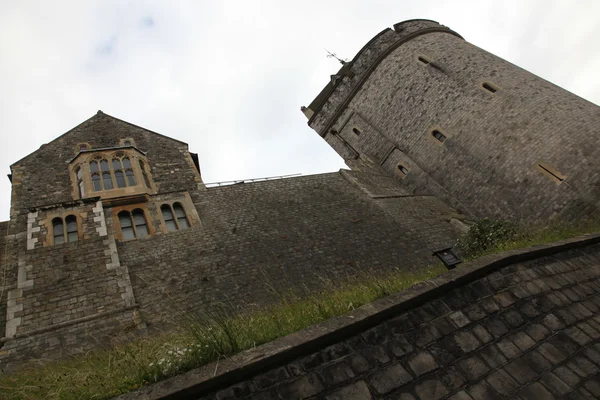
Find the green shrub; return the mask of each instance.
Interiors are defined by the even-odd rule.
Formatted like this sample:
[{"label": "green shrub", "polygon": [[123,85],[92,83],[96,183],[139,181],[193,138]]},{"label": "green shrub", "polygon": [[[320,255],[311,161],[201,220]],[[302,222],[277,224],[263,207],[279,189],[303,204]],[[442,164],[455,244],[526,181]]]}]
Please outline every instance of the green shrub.
[{"label": "green shrub", "polygon": [[484,218],[476,222],[458,241],[457,246],[465,259],[471,259],[495,250],[510,242],[523,238],[524,233],[515,223],[507,221]]}]

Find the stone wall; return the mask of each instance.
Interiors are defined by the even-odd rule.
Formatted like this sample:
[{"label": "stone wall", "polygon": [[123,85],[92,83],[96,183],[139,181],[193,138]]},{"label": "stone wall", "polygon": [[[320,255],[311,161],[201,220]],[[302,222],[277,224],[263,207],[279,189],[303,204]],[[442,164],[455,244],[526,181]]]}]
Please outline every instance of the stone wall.
[{"label": "stone wall", "polygon": [[302,292],[307,289],[318,290],[324,280],[338,280],[366,272],[384,273],[398,268],[410,272],[437,262],[431,252],[453,245],[460,232],[449,220],[463,218],[434,198],[407,196],[389,187],[390,179],[377,176],[377,187],[370,183],[371,176],[356,174],[354,180],[347,180],[341,172],[288,179],[235,185],[205,190],[196,206],[201,224],[199,228],[150,237],[138,240],[117,243],[121,262],[129,268],[136,298],[150,328],[158,328],[181,321],[181,312],[199,313],[218,302],[225,302],[240,310],[263,305],[278,299],[277,292],[294,288]]},{"label": "stone wall", "polygon": [[234,399],[338,399],[342,400],[389,399],[423,400],[450,399],[456,400],[517,398],[524,399],[571,399],[600,398],[600,236],[575,240],[490,257],[458,268],[432,280],[359,309],[347,316],[340,317],[222,361],[154,385],[121,397],[128,400],[161,398]]},{"label": "stone wall", "polygon": [[[600,149],[595,141],[595,133],[600,120],[600,108],[465,41],[447,28],[431,21],[408,21],[380,33],[349,63],[344,66],[327,89],[327,96],[320,95],[309,123],[346,161],[352,169],[378,170],[397,177],[401,185],[416,194],[436,195],[469,214],[479,217],[496,217],[535,221],[556,217],[568,220],[581,220],[598,211],[596,205],[600,197]],[[431,135],[436,128],[447,137],[443,144]],[[493,93],[483,88],[482,83],[488,83],[497,90]],[[397,170],[400,164],[409,171],[407,176]]]}]

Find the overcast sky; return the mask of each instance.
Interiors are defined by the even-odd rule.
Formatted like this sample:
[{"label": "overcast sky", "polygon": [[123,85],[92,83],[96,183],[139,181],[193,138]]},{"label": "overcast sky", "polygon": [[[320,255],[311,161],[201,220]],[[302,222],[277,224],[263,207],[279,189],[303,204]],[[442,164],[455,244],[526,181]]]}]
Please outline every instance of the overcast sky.
[{"label": "overcast sky", "polygon": [[[423,18],[436,20],[461,34],[466,40],[600,105],[600,1],[426,1],[422,0],[364,1],[258,1],[57,1],[0,0],[0,163],[3,173],[10,173],[9,165],[92,116],[98,110],[188,143],[191,151],[198,153],[204,182],[210,182],[298,173],[309,174],[334,171],[344,166],[342,160],[307,125],[299,106],[308,105],[341,65],[326,56],[325,48],[349,59],[379,31],[405,19]],[[0,178],[0,219],[8,219],[11,187],[7,178]]]}]

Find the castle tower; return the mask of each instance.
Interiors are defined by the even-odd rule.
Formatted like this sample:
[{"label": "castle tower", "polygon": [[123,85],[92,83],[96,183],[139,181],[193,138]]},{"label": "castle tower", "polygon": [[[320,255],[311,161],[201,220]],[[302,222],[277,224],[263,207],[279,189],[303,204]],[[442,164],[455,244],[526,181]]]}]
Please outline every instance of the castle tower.
[{"label": "castle tower", "polygon": [[457,32],[430,20],[408,20],[382,31],[367,43],[351,61],[346,63],[308,107],[303,107],[309,125],[333,147],[351,169],[376,171],[397,177],[401,184],[416,194],[435,194],[470,215],[529,220],[550,218],[579,219],[597,212],[600,198],[600,107],[585,100],[467,42]]}]

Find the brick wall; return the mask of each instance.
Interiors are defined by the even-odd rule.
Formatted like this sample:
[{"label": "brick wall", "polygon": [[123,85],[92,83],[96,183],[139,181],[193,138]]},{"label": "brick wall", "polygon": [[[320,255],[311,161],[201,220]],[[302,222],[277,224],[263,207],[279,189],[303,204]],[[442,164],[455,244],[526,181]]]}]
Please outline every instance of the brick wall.
[{"label": "brick wall", "polygon": [[[431,285],[423,285],[374,304],[364,310],[358,309],[354,318],[344,317],[307,330],[240,355],[237,359],[212,365],[123,397],[123,399],[156,398],[169,394],[170,398],[227,399],[361,399],[451,399],[456,400],[516,398],[523,399],[562,399],[599,398],[600,391],[600,245],[596,244],[573,250],[530,250],[510,253],[515,255],[533,253],[554,255],[536,257],[531,261],[506,265],[501,256],[489,257],[491,261],[462,266],[467,272],[456,270],[434,280]],[[369,318],[369,329],[348,328],[354,324],[359,326]],[[318,351],[302,352],[302,348],[318,346]],[[285,358],[285,354],[298,354],[294,359]],[[220,384],[221,389],[202,390]],[[327,336],[338,340],[319,339]],[[505,267],[493,269],[494,264]]]}]

